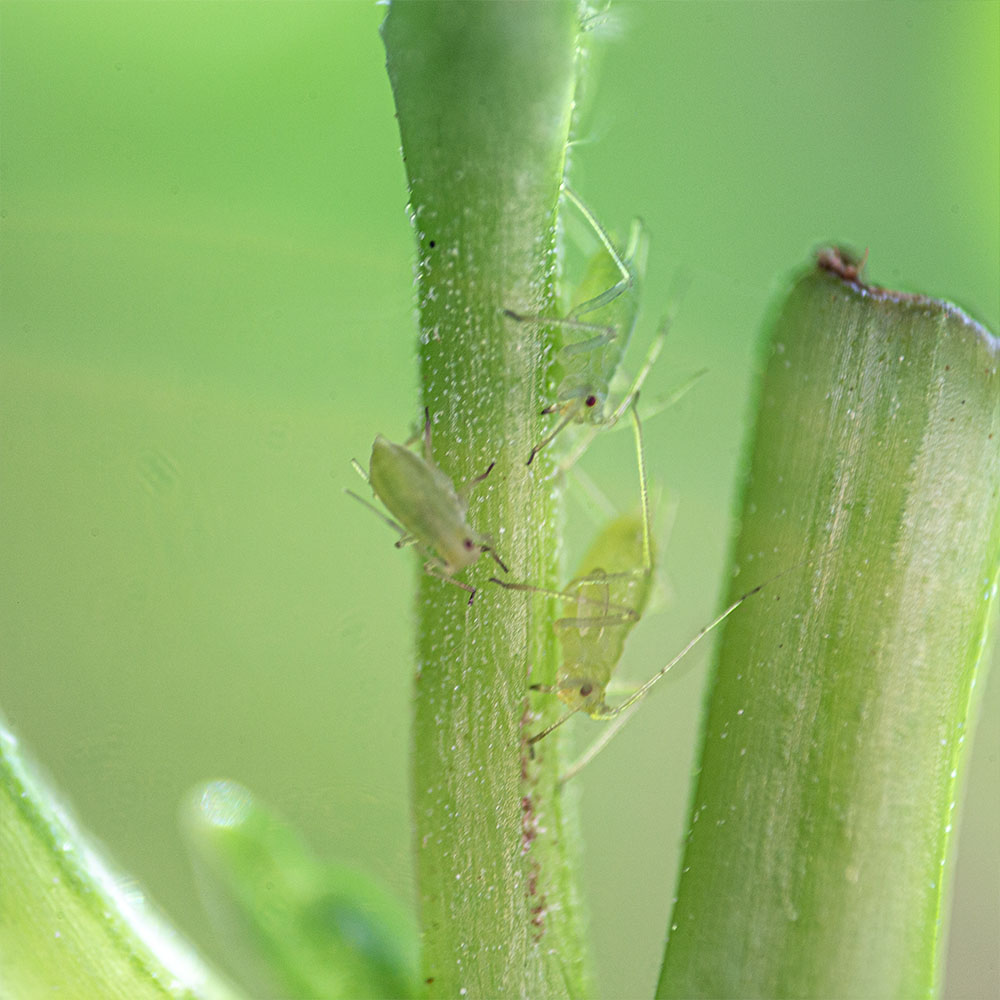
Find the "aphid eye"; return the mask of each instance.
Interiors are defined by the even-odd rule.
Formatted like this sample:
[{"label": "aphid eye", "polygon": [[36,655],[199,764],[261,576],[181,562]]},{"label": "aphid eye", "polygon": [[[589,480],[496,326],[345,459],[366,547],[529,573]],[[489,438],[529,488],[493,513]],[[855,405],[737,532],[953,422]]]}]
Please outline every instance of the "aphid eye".
[{"label": "aphid eye", "polygon": [[474,541],[470,538],[465,538],[463,542],[464,548],[468,551],[474,550]]},{"label": "aphid eye", "polygon": [[585,405],[589,408],[594,407],[597,402],[597,398],[593,395],[588,395],[585,400]]},{"label": "aphid eye", "polygon": [[592,693],[593,689],[593,685],[589,683],[585,683],[581,685],[579,693],[583,697],[588,697]]}]

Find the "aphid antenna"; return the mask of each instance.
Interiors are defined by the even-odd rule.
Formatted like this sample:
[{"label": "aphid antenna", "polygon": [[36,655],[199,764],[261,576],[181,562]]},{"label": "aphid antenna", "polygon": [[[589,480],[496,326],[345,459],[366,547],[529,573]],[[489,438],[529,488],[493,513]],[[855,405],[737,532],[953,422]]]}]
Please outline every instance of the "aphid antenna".
[{"label": "aphid antenna", "polygon": [[724,621],[748,599],[783,577],[816,561],[816,557],[800,561],[773,575],[738,597],[714,619],[700,630],[674,657],[621,704],[610,709],[605,718],[612,719],[642,700],[653,686],[675,666],[708,634]]},{"label": "aphid antenna", "polygon": [[631,718],[638,706],[634,706],[631,711],[621,713],[603,729],[600,735],[587,748],[557,779],[557,785],[561,786],[575,777],[593,760],[601,753],[615,736],[621,731]]}]

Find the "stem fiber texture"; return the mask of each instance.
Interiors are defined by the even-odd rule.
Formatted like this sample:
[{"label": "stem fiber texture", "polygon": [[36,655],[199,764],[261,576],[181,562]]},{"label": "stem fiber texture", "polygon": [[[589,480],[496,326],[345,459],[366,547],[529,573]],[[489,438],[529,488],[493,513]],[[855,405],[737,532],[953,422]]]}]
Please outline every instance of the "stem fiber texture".
[{"label": "stem fiber texture", "polygon": [[712,691],[681,876],[657,995],[661,997],[912,997],[933,995],[938,987],[962,764],[967,755],[973,690],[996,600],[1000,542],[1000,350],[996,339],[951,305],[865,286],[835,253],[796,284],[774,324],[735,559],[734,595],[792,566],[754,599],[757,606],[729,619]]}]

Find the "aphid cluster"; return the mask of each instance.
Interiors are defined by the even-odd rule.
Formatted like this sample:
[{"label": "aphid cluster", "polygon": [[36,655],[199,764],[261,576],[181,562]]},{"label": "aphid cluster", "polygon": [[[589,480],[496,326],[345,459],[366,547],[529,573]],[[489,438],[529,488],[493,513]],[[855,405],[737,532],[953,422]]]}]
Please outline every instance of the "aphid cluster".
[{"label": "aphid cluster", "polygon": [[[574,463],[597,431],[612,426],[628,412],[633,425],[639,477],[640,515],[617,516],[600,531],[572,581],[561,591],[493,577],[490,581],[503,589],[547,595],[562,600],[562,615],[553,624],[563,655],[554,686],[532,688],[557,694],[568,709],[556,722],[530,738],[532,745],[580,711],[600,720],[620,719],[703,637],[755,591],[743,595],[705,628],[675,657],[617,707],[606,704],[607,687],[622,656],[627,637],[644,612],[651,586],[654,558],[641,423],[636,406],[641,387],[662,348],[668,325],[662,324],[637,375],[613,410],[606,412],[612,384],[636,321],[647,239],[641,221],[634,222],[624,253],[572,190],[563,190],[596,233],[602,249],[593,257],[568,313],[562,317],[525,316],[506,309],[505,316],[516,323],[543,323],[564,331],[564,343],[557,356],[561,372],[553,402],[542,413],[557,416],[554,428],[525,456],[528,465],[571,423],[590,424],[592,431],[563,464],[564,470]],[[388,516],[357,494],[347,491],[399,533],[396,547],[413,546],[425,557],[424,571],[469,593],[468,604],[476,598],[476,588],[454,577],[486,553],[507,573],[488,536],[475,530],[467,521],[469,492],[488,476],[495,465],[459,488],[433,460],[430,415],[425,409],[422,454],[379,436],[375,439],[367,475],[356,461],[354,466],[389,512]]]}]

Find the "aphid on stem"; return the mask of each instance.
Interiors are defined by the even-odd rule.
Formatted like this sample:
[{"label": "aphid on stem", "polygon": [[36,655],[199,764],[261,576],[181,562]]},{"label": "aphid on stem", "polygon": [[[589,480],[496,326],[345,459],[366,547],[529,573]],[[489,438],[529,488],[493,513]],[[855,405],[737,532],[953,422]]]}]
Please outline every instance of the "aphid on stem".
[{"label": "aphid on stem", "polygon": [[469,605],[473,602],[477,588],[454,578],[455,574],[477,562],[483,553],[488,553],[505,573],[508,569],[493,549],[490,536],[476,531],[467,523],[468,495],[472,488],[487,478],[494,467],[494,462],[481,474],[458,488],[433,460],[429,410],[425,409],[422,456],[406,445],[394,444],[379,434],[374,441],[368,474],[355,460],[352,464],[393,517],[389,517],[370,502],[350,490],[344,491],[368,508],[400,535],[395,547],[400,548],[412,545],[425,556],[424,572],[469,592]]},{"label": "aphid on stem", "polygon": [[644,272],[649,237],[641,220],[634,219],[625,251],[620,251],[608,233],[590,210],[570,188],[564,186],[563,191],[597,235],[602,247],[591,260],[568,314],[562,317],[529,316],[510,310],[503,311],[508,317],[519,322],[552,325],[578,337],[564,344],[556,356],[561,370],[555,401],[544,408],[541,414],[559,416],[556,425],[530,452],[527,465],[571,423],[588,424],[596,428],[613,426],[624,414],[637,394],[661,351],[668,327],[667,323],[661,324],[637,377],[611,413],[605,412],[612,381],[618,370],[636,322],[639,303],[639,286]]},{"label": "aphid on stem", "polygon": [[554,692],[570,709],[569,713],[552,726],[528,740],[533,744],[581,709],[594,718],[613,718],[620,710],[609,707],[605,700],[608,683],[621,658],[626,640],[633,626],[640,620],[649,596],[654,557],[650,531],[649,502],[640,422],[633,398],[631,410],[635,435],[640,485],[641,516],[628,515],[615,518],[598,535],[582,562],[579,573],[563,592],[494,578],[490,581],[506,589],[540,593],[558,598],[564,602],[565,616],[556,620],[553,627],[560,641],[562,659],[555,686],[534,685],[533,690]]},{"label": "aphid on stem", "polygon": [[627,637],[644,612],[650,590],[655,556],[650,535],[650,513],[641,426],[634,397],[631,403],[640,484],[641,516],[617,516],[600,532],[582,562],[579,573],[563,592],[494,578],[490,581],[506,589],[538,593],[563,600],[565,614],[552,625],[559,639],[562,657],[554,685],[532,685],[532,690],[556,694],[569,710],[526,742],[532,747],[581,711],[598,720],[614,722],[596,742],[559,780],[565,781],[579,772],[610,740],[632,715],[628,710],[637,705],[661,679],[704,638],[752,596],[777,579],[803,564],[797,564],[745,592],[696,634],[673,658],[618,705],[608,705],[606,700],[609,684],[622,656]]}]

